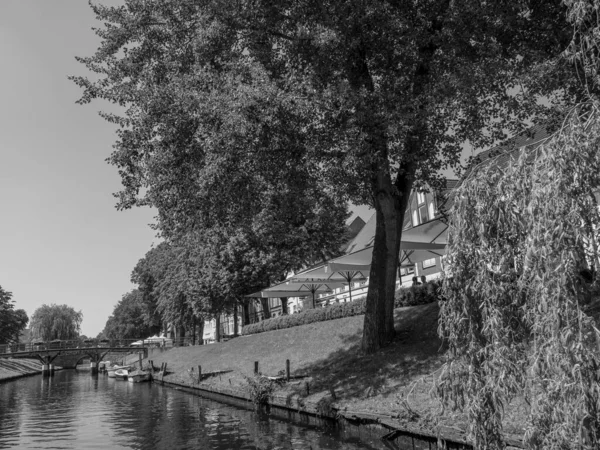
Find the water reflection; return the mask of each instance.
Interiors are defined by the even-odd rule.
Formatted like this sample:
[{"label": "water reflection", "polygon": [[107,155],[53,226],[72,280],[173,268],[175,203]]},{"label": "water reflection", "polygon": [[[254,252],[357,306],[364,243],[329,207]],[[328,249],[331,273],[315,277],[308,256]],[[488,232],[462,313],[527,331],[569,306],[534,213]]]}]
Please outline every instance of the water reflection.
[{"label": "water reflection", "polygon": [[150,384],[134,384],[101,376],[93,377],[86,373],[71,371],[60,371],[52,378],[31,377],[0,384],[0,448],[89,449],[99,448],[146,449],[179,449],[196,448],[220,450],[229,449],[362,449],[386,448],[379,442],[341,441],[335,430],[320,430],[270,418],[265,415],[225,405],[206,399]]}]

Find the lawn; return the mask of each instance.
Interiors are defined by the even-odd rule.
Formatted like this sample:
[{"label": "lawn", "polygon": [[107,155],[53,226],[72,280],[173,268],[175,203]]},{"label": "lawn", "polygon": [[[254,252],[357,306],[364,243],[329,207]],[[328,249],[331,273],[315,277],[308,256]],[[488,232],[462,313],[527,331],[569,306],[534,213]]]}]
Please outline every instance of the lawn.
[{"label": "lawn", "polygon": [[[373,355],[363,355],[360,351],[363,322],[362,315],[236,338],[224,343],[202,346],[176,348],[152,357],[155,366],[167,361],[169,374],[164,380],[186,384],[191,384],[190,369],[201,365],[203,373],[227,370],[231,372],[206,379],[204,383],[222,387],[246,388],[246,377],[253,374],[255,361],[259,361],[259,370],[263,375],[274,376],[284,369],[286,359],[290,360],[292,375],[306,375],[310,388],[309,398],[327,395],[334,389],[336,396],[335,404],[341,409],[370,412],[395,416],[398,423],[430,429],[442,425],[464,430],[467,422],[462,414],[447,412],[439,416],[440,406],[430,394],[434,379],[442,364],[443,343],[437,335],[438,304],[399,308],[395,312],[395,322],[398,336],[392,344]],[[523,412],[514,406],[510,416],[506,421],[506,431],[512,434],[522,434]],[[306,396],[304,381],[282,386],[281,392],[296,392]]]}]

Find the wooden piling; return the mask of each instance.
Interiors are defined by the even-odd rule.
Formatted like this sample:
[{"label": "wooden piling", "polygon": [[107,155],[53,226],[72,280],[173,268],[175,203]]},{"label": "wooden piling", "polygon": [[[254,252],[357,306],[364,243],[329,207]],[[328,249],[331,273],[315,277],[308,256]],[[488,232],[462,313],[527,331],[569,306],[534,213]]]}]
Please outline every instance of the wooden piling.
[{"label": "wooden piling", "polygon": [[49,364],[49,374],[50,376],[54,376],[55,371],[55,367],[54,364]]},{"label": "wooden piling", "polygon": [[142,352],[140,352],[138,353],[139,365],[139,369],[141,370],[143,369],[142,364]]},{"label": "wooden piling", "polygon": [[254,366],[254,374],[258,374],[259,372],[259,362],[257,361],[255,361]]},{"label": "wooden piling", "polygon": [[92,361],[91,363],[90,361],[90,369],[91,375],[97,375],[98,371],[97,363]]},{"label": "wooden piling", "polygon": [[201,365],[196,366],[198,367],[198,383],[200,383],[202,378],[202,372]]},{"label": "wooden piling", "polygon": [[42,376],[45,377],[49,376],[50,374],[49,368],[49,364],[43,364],[42,367]]},{"label": "wooden piling", "polygon": [[329,390],[330,394],[332,398],[332,400],[336,401],[335,400],[337,399],[334,388],[331,386],[330,385]]},{"label": "wooden piling", "polygon": [[309,382],[307,381],[306,380],[305,385],[306,396],[309,396],[310,394],[309,386]]},{"label": "wooden piling", "polygon": [[289,381],[290,379],[290,363],[289,359],[286,359],[286,380]]}]

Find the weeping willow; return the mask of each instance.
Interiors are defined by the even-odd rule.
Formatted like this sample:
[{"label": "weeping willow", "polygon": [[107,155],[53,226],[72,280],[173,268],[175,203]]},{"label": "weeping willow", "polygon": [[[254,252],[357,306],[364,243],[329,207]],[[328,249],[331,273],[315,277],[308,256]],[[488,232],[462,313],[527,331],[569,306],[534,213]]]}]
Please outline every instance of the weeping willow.
[{"label": "weeping willow", "polygon": [[441,306],[439,333],[449,344],[448,357],[436,386],[436,392],[443,404],[466,412],[472,424],[470,432],[476,448],[489,449],[502,448],[502,421],[505,409],[516,396],[524,397],[530,405],[524,440],[530,449],[600,449],[600,329],[592,313],[600,300],[597,296],[600,235],[600,111],[596,105],[586,104],[573,109],[555,135],[534,150],[522,151],[519,157],[503,169],[493,165],[475,168],[457,190],[451,215],[448,252],[450,272],[444,283],[446,300]]}]

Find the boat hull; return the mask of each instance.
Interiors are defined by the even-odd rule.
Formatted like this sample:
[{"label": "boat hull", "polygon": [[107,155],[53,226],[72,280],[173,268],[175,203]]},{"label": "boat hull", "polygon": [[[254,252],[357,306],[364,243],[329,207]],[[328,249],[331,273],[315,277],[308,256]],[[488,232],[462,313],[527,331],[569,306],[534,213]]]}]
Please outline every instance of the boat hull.
[{"label": "boat hull", "polygon": [[121,369],[125,369],[126,370],[130,369],[130,366],[112,366],[114,367],[107,368],[107,371],[108,377],[112,378],[116,378],[116,371]]},{"label": "boat hull", "polygon": [[128,377],[128,370],[126,369],[119,369],[115,370],[115,378],[117,379],[126,380]]},{"label": "boat hull", "polygon": [[139,383],[141,382],[150,381],[150,374],[144,372],[142,373],[134,373],[136,372],[128,374],[128,381],[134,383]]}]

